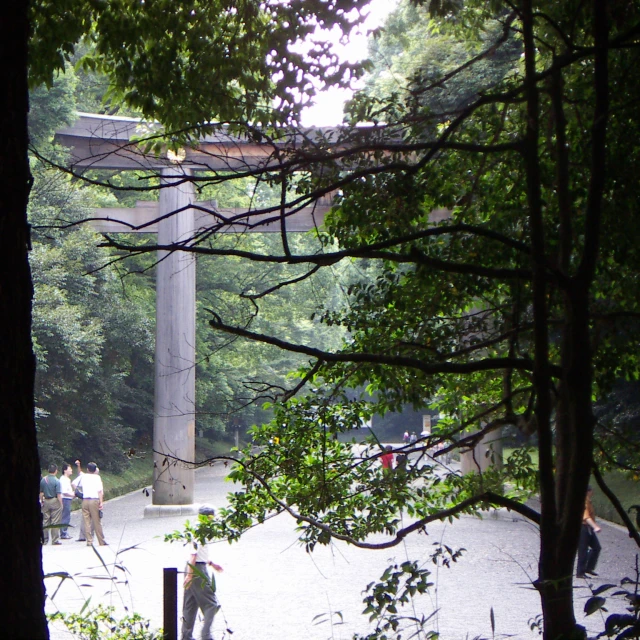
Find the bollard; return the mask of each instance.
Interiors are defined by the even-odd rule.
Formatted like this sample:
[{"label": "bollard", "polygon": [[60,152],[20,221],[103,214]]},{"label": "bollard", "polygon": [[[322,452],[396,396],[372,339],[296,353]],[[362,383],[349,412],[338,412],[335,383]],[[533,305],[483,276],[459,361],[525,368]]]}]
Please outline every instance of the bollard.
[{"label": "bollard", "polygon": [[177,610],[178,606],[177,581],[177,568],[163,568],[163,616],[164,640],[177,640],[178,622]]}]

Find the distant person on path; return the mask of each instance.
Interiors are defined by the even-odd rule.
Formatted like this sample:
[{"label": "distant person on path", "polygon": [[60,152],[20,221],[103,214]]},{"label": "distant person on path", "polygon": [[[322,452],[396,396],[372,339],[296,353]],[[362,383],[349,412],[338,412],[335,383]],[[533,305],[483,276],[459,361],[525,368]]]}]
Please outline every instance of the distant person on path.
[{"label": "distant person on path", "polygon": [[48,475],[41,479],[40,486],[40,500],[43,517],[43,527],[42,540],[44,545],[48,544],[49,536],[49,532],[51,529],[51,540],[53,545],[59,545],[63,544],[59,541],[60,531],[59,527],[51,525],[59,525],[63,506],[60,482],[56,476],[58,469],[56,464],[50,464],[48,471]]},{"label": "distant person on path", "polygon": [[413,431],[410,436],[409,443],[412,444],[416,443],[417,441],[417,435],[415,431]]},{"label": "distant person on path", "polygon": [[598,575],[595,571],[601,549],[597,534],[601,529],[597,524],[595,520],[595,512],[592,503],[592,489],[589,485],[587,491],[584,515],[580,535],[578,551],[578,558],[576,576],[578,578],[586,578],[585,573],[595,577]]},{"label": "distant person on path", "polygon": [[403,440],[404,444],[405,444],[409,443],[409,439],[410,437],[408,431],[405,430],[403,436]]},{"label": "distant person on path", "polygon": [[84,525],[84,531],[87,546],[92,546],[93,542],[93,530],[94,530],[100,546],[106,545],[103,534],[102,524],[100,518],[100,512],[103,507],[103,486],[101,478],[97,473],[97,465],[93,462],[88,462],[86,469],[86,473],[82,474],[76,486],[81,486],[83,494],[82,507],[82,514]]},{"label": "distant person on path", "polygon": [[[75,464],[77,468],[77,476],[72,482],[72,487],[74,491],[74,495],[82,501],[82,478],[83,474],[80,460],[76,460]],[[80,509],[80,516],[78,536],[77,541],[80,542],[86,542],[85,529],[82,512]]]},{"label": "distant person on path", "polygon": [[392,452],[392,447],[388,445],[384,448],[385,453],[381,457],[381,463],[384,471],[389,472],[393,469],[394,455]]},{"label": "distant person on path", "polygon": [[[202,611],[204,619],[201,635],[201,640],[213,640],[211,629],[214,618],[220,607],[216,595],[216,588],[215,579],[208,571],[208,566],[212,567],[215,571],[222,572],[223,568],[209,560],[207,544],[194,544],[191,549],[184,576],[184,591],[182,629],[182,640],[193,640],[193,631],[198,609]],[[212,516],[216,513],[213,508],[207,505],[202,505],[199,509],[198,514],[206,516]]]},{"label": "distant person on path", "polygon": [[[72,487],[75,492],[76,488],[80,492],[82,492],[82,484],[81,479],[83,475],[80,459],[75,461],[78,474],[76,478],[72,483]],[[77,542],[86,542],[85,527],[82,512],[80,514],[80,521]],[[90,531],[92,539],[95,534],[95,527],[92,520]],[[104,513],[103,507],[101,507],[99,511],[99,517],[102,518]],[[95,474],[99,475],[101,470],[96,466]]]},{"label": "distant person on path", "polygon": [[68,533],[68,527],[70,523],[72,501],[75,496],[74,490],[71,483],[70,477],[73,470],[70,464],[65,462],[62,466],[62,474],[60,478],[60,482],[62,497],[62,511],[60,523],[65,526],[61,529],[60,536],[61,539],[71,539],[71,537]]}]

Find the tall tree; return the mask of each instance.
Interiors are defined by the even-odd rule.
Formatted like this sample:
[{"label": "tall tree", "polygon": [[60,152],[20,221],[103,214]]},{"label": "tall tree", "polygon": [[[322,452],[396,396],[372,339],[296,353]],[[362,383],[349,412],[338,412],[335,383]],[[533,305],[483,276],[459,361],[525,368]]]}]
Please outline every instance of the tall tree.
[{"label": "tall tree", "polygon": [[0,99],[0,329],[0,404],[3,414],[0,448],[2,464],[8,478],[21,479],[17,482],[6,483],[3,489],[3,514],[1,528],[3,542],[0,560],[4,567],[1,611],[7,635],[17,638],[43,638],[48,636],[45,618],[40,545],[41,518],[38,500],[39,466],[35,431],[33,399],[35,364],[30,337],[32,288],[28,259],[29,233],[26,212],[30,186],[30,175],[27,154],[27,118],[28,106],[27,47],[29,31],[26,1],[10,0],[0,8],[0,56],[11,64],[3,64],[0,73],[3,90]]}]

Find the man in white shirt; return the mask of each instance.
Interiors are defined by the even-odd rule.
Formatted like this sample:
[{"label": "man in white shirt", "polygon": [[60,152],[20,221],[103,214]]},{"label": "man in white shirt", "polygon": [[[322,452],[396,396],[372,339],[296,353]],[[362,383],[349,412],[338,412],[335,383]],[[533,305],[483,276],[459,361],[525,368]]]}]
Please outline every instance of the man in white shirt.
[{"label": "man in white shirt", "polygon": [[68,463],[63,463],[62,468],[62,474],[60,478],[60,482],[62,497],[62,514],[60,523],[65,526],[61,529],[60,536],[61,539],[72,539],[68,534],[68,530],[67,528],[70,523],[72,501],[75,495],[71,483],[70,477],[72,473],[72,466]]},{"label": "man in white shirt", "polygon": [[82,512],[87,546],[92,546],[93,542],[92,529],[92,524],[100,546],[107,545],[104,539],[102,526],[100,518],[100,512],[103,507],[103,485],[100,476],[96,473],[97,465],[93,462],[88,462],[86,469],[86,473],[82,474],[74,483],[76,487],[81,487],[83,493]]},{"label": "man in white shirt", "polygon": [[[211,629],[214,617],[220,608],[216,595],[216,586],[215,579],[208,571],[208,566],[212,567],[215,571],[222,572],[223,568],[209,560],[207,544],[195,544],[191,547],[184,578],[184,588],[182,640],[193,640],[193,630],[198,610],[202,611],[204,619],[201,635],[201,640],[213,640]],[[206,516],[213,516],[215,512],[213,508],[207,505],[202,505],[197,513]]]}]

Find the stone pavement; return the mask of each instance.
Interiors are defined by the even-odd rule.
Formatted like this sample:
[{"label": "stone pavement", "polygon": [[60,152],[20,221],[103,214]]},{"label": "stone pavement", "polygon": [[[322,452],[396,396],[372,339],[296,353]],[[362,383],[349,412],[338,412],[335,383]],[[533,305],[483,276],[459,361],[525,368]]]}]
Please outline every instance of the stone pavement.
[{"label": "stone pavement", "polygon": [[[459,640],[477,638],[537,638],[528,623],[540,612],[539,599],[530,582],[536,576],[537,529],[518,515],[501,509],[480,519],[466,515],[452,523],[430,524],[427,534],[412,535],[400,546],[384,551],[359,550],[338,542],[328,548],[320,547],[310,556],[296,541],[295,522],[283,514],[248,532],[238,544],[212,543],[210,557],[224,567],[224,573],[216,575],[221,611],[214,621],[215,640],[348,640],[357,632],[363,634],[370,630],[367,618],[362,615],[363,588],[380,576],[389,563],[416,558],[432,569],[433,586],[427,595],[419,597],[406,615],[433,615],[429,629],[439,631],[443,640]],[[187,517],[143,518],[143,509],[151,500],[140,491],[112,500],[105,504],[104,531],[109,547],[89,547],[75,540],[63,541],[63,546],[43,548],[44,572],[68,571],[75,579],[65,581],[48,605],[47,610],[79,611],[88,597],[92,606],[101,603],[115,606],[118,611],[134,611],[151,620],[154,629],[162,625],[162,567],[184,568],[186,550],[178,543],[164,543],[163,534],[181,528]],[[620,527],[602,523],[600,577],[589,582],[595,586],[634,575],[636,547]],[[221,464],[196,472],[196,501],[220,507],[233,486],[225,481],[226,470]],[[603,628],[602,616],[585,617],[582,611],[586,598],[591,594],[588,581],[577,581],[576,613],[579,621],[595,633]],[[429,557],[434,543],[467,550],[450,569],[434,566]],[[51,631],[53,640],[69,640],[71,635],[58,626]],[[53,595],[60,580],[52,577],[46,580],[48,595]],[[495,621],[495,637],[490,624],[492,608]],[[623,602],[608,608],[623,611]],[[79,513],[75,512],[71,523],[77,526]]]}]

